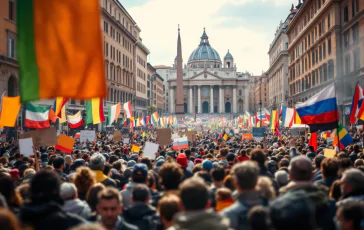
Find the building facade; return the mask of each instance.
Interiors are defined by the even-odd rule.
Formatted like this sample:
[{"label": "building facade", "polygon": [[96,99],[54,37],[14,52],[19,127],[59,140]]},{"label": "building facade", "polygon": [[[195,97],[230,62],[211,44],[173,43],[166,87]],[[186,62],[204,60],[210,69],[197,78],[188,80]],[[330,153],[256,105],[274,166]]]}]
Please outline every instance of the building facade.
[{"label": "building facade", "polygon": [[287,106],[288,104],[289,93],[288,88],[288,37],[285,32],[290,22],[293,18],[297,11],[297,10],[292,7],[291,12],[283,23],[281,21],[276,31],[274,39],[270,46],[268,53],[269,55],[269,67],[267,71],[267,74],[269,82],[269,99],[268,108],[272,108],[278,106],[284,105]]},{"label": "building facade", "polygon": [[162,65],[156,65],[158,66],[154,66],[154,67],[159,75],[165,80],[163,81],[164,87],[164,92],[165,90],[164,99],[165,104],[164,107],[164,112],[168,112],[169,110],[169,90],[168,86],[169,74],[169,70],[173,67]]},{"label": "building facade", "polygon": [[254,112],[258,112],[260,108],[267,108],[269,105],[269,81],[268,77],[266,73],[263,73],[260,77],[256,79],[254,87],[254,90],[253,105],[255,109]]},{"label": "building facade", "polygon": [[165,94],[164,79],[157,73],[154,80],[154,86],[153,84],[154,89],[153,93],[154,91],[155,94],[153,98],[155,98],[155,105],[156,105],[159,112],[160,113],[164,113],[165,111]]},{"label": "building facade", "polygon": [[[147,57],[150,52],[149,51],[143,44],[141,38],[138,38],[138,40],[136,44],[136,97],[135,101],[136,111],[136,116],[139,117],[144,115],[147,114],[147,106],[148,102],[147,91],[147,73],[148,75],[147,66]],[[140,30],[138,26],[137,28],[140,33]]]},{"label": "building facade", "polygon": [[[249,110],[249,91],[248,86],[249,80],[246,74],[237,72],[233,57],[228,50],[222,62],[217,51],[211,47],[208,36],[204,30],[198,47],[192,52],[186,65],[183,69],[183,98],[184,112],[189,114],[198,113],[242,113]],[[169,106],[169,113],[175,113],[176,93],[176,88],[177,84],[176,79],[176,62],[172,69],[168,70]]]}]

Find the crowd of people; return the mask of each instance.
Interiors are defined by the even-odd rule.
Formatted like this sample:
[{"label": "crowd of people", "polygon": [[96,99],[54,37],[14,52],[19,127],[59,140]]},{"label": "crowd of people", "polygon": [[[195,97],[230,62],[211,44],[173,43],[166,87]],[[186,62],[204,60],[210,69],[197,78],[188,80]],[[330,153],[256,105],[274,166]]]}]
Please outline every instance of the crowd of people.
[{"label": "crowd of people", "polygon": [[323,149],[328,147],[324,139],[319,138],[317,150],[308,145],[307,138],[287,136],[283,139],[270,135],[259,142],[254,140],[242,140],[241,134],[229,135],[227,140],[220,138],[212,131],[200,132],[193,143],[189,143],[189,148],[175,151],[169,146],[161,146],[153,158],[143,156],[143,151],[131,152],[133,144],[144,145],[146,141],[156,141],[144,136],[131,134],[130,143],[114,142],[105,135],[99,136],[97,141],[85,143],[76,142],[72,155],[55,150],[53,146],[43,147],[34,150],[35,155],[28,157],[22,155],[14,141],[2,142],[0,150],[0,230],[35,229],[33,230],[62,230],[66,229],[79,230],[105,229],[110,230],[164,230],[234,229],[241,230],[353,230],[364,229],[364,153],[359,132],[352,133],[353,137],[359,135],[355,143],[341,150],[333,157],[325,157]]}]

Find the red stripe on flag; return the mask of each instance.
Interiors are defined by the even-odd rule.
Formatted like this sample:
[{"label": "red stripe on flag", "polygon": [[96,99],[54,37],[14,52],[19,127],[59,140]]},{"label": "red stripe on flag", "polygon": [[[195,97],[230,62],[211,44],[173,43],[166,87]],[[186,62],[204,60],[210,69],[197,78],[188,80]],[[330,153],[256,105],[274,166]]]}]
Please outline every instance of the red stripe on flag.
[{"label": "red stripe on flag", "polygon": [[71,154],[72,153],[72,149],[69,149],[64,147],[60,145],[56,145],[55,148],[57,150],[59,150],[66,153]]},{"label": "red stripe on flag", "polygon": [[328,112],[316,115],[309,115],[301,117],[302,124],[319,124],[330,123],[338,121],[339,116],[337,110],[329,112]]}]

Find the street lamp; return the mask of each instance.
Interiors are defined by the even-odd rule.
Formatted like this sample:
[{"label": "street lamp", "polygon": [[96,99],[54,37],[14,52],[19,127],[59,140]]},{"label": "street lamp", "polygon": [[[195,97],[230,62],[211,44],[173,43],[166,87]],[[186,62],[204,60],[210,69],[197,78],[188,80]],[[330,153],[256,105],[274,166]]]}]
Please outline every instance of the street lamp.
[{"label": "street lamp", "polygon": [[260,99],[259,103],[260,111],[260,117],[259,115],[260,121],[260,127],[262,127],[262,100],[261,96],[263,95],[261,95],[262,89],[262,79],[260,79]]}]

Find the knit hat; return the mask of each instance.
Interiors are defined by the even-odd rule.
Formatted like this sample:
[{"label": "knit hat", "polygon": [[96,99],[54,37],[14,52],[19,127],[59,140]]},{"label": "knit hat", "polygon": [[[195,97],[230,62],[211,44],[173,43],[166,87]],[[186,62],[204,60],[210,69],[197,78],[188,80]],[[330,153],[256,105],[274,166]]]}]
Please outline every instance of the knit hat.
[{"label": "knit hat", "polygon": [[200,158],[196,158],[194,161],[195,166],[197,164],[198,164],[202,163],[202,159]]},{"label": "knit hat", "polygon": [[212,162],[209,160],[204,160],[202,163],[202,168],[206,170],[211,170],[212,168]]},{"label": "knit hat", "polygon": [[19,170],[17,169],[13,169],[9,171],[11,172],[10,173],[11,177],[16,178],[18,175],[19,177]]},{"label": "knit hat", "polygon": [[183,169],[188,167],[188,162],[187,158],[185,154],[179,154],[177,157],[177,163],[181,165],[181,169],[182,167]]}]

